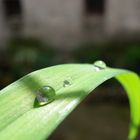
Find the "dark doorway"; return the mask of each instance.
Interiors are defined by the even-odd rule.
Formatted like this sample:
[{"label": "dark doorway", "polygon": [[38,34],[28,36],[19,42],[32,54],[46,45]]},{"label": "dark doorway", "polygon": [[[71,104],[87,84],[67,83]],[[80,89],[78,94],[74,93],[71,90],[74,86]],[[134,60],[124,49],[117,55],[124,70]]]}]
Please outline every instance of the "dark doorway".
[{"label": "dark doorway", "polygon": [[22,10],[21,1],[19,0],[3,0],[4,10],[6,18],[11,18],[16,16],[20,17],[22,14]]},{"label": "dark doorway", "polygon": [[101,15],[105,12],[104,11],[105,0],[83,0],[85,1],[84,5],[85,3],[85,10],[87,14],[92,14]]}]

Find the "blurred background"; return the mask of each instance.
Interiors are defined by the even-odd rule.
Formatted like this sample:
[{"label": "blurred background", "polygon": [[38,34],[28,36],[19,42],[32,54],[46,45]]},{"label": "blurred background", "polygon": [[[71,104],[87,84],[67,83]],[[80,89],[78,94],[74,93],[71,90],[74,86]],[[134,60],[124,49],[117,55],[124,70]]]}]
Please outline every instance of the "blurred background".
[{"label": "blurred background", "polygon": [[[97,60],[104,60],[109,66],[130,69],[140,74],[140,0],[62,0],[0,0],[0,89],[1,89],[23,76],[33,71],[46,67],[58,64],[67,63],[92,63]],[[82,104],[67,118],[51,136],[48,140],[125,140],[127,136],[129,123],[129,103],[125,92],[115,80],[110,80],[95,90],[93,94],[86,98]]]}]

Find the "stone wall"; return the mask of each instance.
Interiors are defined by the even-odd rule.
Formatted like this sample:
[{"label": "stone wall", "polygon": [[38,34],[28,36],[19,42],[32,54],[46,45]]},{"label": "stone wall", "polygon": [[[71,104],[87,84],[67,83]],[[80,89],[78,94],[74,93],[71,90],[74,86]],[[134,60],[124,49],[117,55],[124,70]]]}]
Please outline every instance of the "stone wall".
[{"label": "stone wall", "polygon": [[129,33],[140,32],[140,1],[138,0],[108,0],[108,2],[106,4],[106,18],[105,16],[106,24],[106,31],[111,34],[122,33]]},{"label": "stone wall", "polygon": [[49,41],[55,44],[56,45],[60,44],[64,46],[67,44],[71,45],[76,43],[78,42],[80,37],[81,37],[81,18],[82,9],[81,0],[38,0],[24,0],[23,4],[25,13],[24,16],[25,28],[24,33],[27,35],[36,35],[40,37],[45,40]]},{"label": "stone wall", "polygon": [[[136,33],[140,33],[140,0],[105,0],[105,11],[103,15],[93,15],[87,16],[84,12],[84,5],[83,0],[22,0],[23,20],[21,35],[37,37],[43,40],[51,43],[59,47],[71,47],[76,45],[80,42],[91,40],[96,41],[103,41],[110,38],[115,35],[121,38],[122,36],[130,34],[130,36]],[[9,33],[13,34],[9,26],[5,26],[5,22],[3,16],[2,0],[0,0],[0,38],[1,42],[7,39]]]}]

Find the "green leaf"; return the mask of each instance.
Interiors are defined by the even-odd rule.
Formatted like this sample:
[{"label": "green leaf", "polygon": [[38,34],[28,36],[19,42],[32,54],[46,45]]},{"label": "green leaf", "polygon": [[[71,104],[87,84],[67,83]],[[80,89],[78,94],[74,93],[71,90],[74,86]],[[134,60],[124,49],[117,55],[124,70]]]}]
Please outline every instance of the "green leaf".
[{"label": "green leaf", "polygon": [[[118,69],[107,68],[96,71],[94,66],[91,64],[65,64],[51,67],[36,71],[24,77],[17,81],[0,91],[0,140],[45,140],[53,131],[64,119],[89,93],[102,83],[107,80],[115,76],[117,80],[120,81],[126,90],[129,98],[130,103],[131,117],[131,122],[129,136],[129,140],[134,140],[138,132],[138,128],[140,124],[140,80],[138,76],[134,73],[130,71]],[[36,108],[34,105],[37,90],[46,85],[53,87],[56,92],[56,96],[54,101],[44,106]],[[64,81],[70,79],[71,79],[71,85],[63,87]]]}]

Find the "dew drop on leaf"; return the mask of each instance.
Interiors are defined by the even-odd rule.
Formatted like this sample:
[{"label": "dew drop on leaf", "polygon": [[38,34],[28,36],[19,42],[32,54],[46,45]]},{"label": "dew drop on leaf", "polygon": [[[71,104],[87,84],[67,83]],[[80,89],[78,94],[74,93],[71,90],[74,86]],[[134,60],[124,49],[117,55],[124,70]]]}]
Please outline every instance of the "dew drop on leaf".
[{"label": "dew drop on leaf", "polygon": [[97,72],[100,71],[100,68],[96,66],[94,66],[94,70]]},{"label": "dew drop on leaf", "polygon": [[55,95],[55,91],[52,87],[48,86],[44,86],[38,90],[37,93],[35,101],[37,103],[34,103],[38,106],[42,106],[47,104],[53,101],[54,101],[56,93]]},{"label": "dew drop on leaf", "polygon": [[93,64],[96,69],[94,70],[98,71],[102,69],[105,69],[107,67],[105,62],[104,62],[100,60],[99,61],[95,61],[94,64]]},{"label": "dew drop on leaf", "polygon": [[63,87],[67,87],[71,85],[72,85],[72,80],[73,79],[69,78],[68,79],[63,81]]}]

